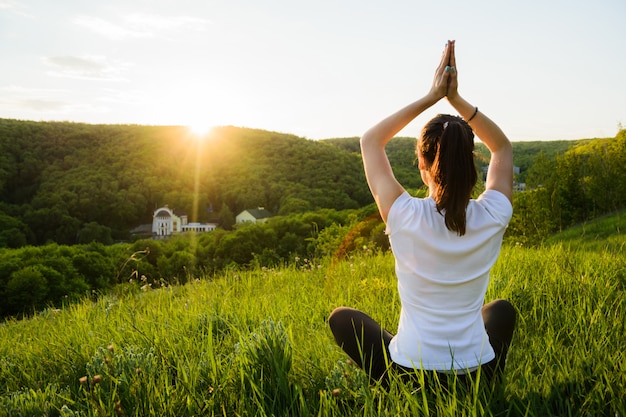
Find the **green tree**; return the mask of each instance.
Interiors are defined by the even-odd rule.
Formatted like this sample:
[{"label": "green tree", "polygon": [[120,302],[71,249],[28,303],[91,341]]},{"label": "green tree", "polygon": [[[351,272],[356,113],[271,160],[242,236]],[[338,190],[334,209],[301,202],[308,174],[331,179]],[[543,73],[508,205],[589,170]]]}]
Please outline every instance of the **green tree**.
[{"label": "green tree", "polygon": [[115,275],[115,270],[112,257],[108,256],[102,249],[98,250],[96,245],[89,245],[72,257],[72,265],[83,278],[92,290],[100,290],[108,288],[114,284],[113,279]]},{"label": "green tree", "polygon": [[548,187],[541,187],[523,192],[516,193],[513,202],[513,216],[507,229],[506,239],[512,240],[516,243],[529,244],[536,244],[540,243],[554,232],[557,226],[551,207],[551,196]]},{"label": "green tree", "polygon": [[233,225],[235,225],[235,216],[228,206],[226,204],[222,204],[222,206],[219,212],[218,216],[220,220],[220,226],[225,230],[232,230]]},{"label": "green tree", "polygon": [[28,243],[27,236],[28,227],[18,219],[0,212],[0,247],[16,248],[24,246]]},{"label": "green tree", "polygon": [[160,256],[157,261],[157,264],[160,276],[168,283],[173,284],[184,284],[188,281],[190,277],[196,277],[198,273],[196,266],[197,262],[195,254],[185,251],[176,251],[170,257]]},{"label": "green tree", "polygon": [[105,244],[112,244],[113,240],[111,234],[111,230],[109,227],[103,226],[95,222],[89,222],[83,226],[79,233],[78,239],[78,243],[83,244],[94,242],[97,242]]},{"label": "green tree", "polygon": [[294,197],[286,197],[280,206],[279,215],[284,215],[298,213],[303,213],[311,210],[311,203],[305,199]]},{"label": "green tree", "polygon": [[4,293],[4,315],[12,315],[27,312],[44,307],[47,300],[48,290],[48,283],[46,278],[42,272],[40,266],[29,266],[14,272],[11,276],[6,285]]},{"label": "green tree", "polygon": [[526,174],[526,184],[528,188],[535,188],[550,185],[553,181],[555,170],[555,160],[548,158],[544,152],[540,151],[535,158],[532,164]]}]

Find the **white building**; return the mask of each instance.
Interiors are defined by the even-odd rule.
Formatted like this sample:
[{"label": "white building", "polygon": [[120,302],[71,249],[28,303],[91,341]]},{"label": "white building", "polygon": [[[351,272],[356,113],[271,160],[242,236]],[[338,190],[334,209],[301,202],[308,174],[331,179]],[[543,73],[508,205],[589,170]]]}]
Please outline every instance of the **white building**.
[{"label": "white building", "polygon": [[218,225],[214,224],[206,224],[191,222],[193,223],[188,223],[188,216],[183,212],[176,212],[165,205],[166,206],[156,209],[153,215],[152,233],[155,238],[163,238],[171,235],[175,233],[186,232],[194,232],[198,233],[207,232],[215,229]]},{"label": "white building", "polygon": [[215,224],[205,224],[194,222],[190,223],[189,223],[182,226],[182,231],[185,232],[192,232],[201,233],[211,231],[216,229],[217,225]]}]

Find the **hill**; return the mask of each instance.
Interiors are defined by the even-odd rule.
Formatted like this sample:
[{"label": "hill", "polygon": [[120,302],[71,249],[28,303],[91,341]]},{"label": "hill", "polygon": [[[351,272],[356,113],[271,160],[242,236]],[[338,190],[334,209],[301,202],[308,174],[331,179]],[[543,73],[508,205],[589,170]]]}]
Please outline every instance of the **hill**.
[{"label": "hill", "polygon": [[[88,243],[94,235],[103,243],[129,239],[129,231],[140,224],[151,222],[153,210],[165,204],[188,213],[191,221],[216,221],[227,228],[235,215],[244,209],[264,207],[274,214],[300,213],[325,208],[340,210],[365,207],[373,202],[365,181],[359,154],[358,138],[333,139],[314,141],[288,134],[236,127],[219,127],[200,140],[182,126],[99,125],[64,122],[38,122],[0,119],[0,246],[19,247],[28,244],[40,245],[49,242],[65,244]],[[388,146],[389,157],[399,182],[413,192],[423,186],[415,165],[414,138],[396,138]],[[576,141],[514,143],[516,164],[522,167],[521,179],[533,159],[541,153],[549,157],[564,151]],[[486,154],[479,142],[476,153]]]},{"label": "hill", "polygon": [[[520,173],[516,177],[517,182],[525,182],[527,173],[540,154],[547,159],[553,159],[558,155],[563,154],[570,149],[590,142],[597,139],[582,139],[576,140],[534,141],[527,141],[513,142],[514,160],[514,165],[520,168]],[[416,180],[415,171],[415,150],[416,138],[399,137],[392,140],[386,148],[391,162],[394,167],[397,178],[406,188],[419,188],[422,184],[420,180]],[[340,148],[353,153],[360,154],[359,138],[335,138],[324,140]],[[475,152],[478,156],[477,161],[478,166],[487,166],[489,158],[489,152],[485,145],[476,139]]]},{"label": "hill", "polygon": [[168,127],[121,125],[92,125],[73,123],[20,121],[0,119],[0,223],[22,235],[24,243],[41,244],[50,241],[69,244],[76,243],[82,229],[91,222],[111,229],[114,239],[126,239],[130,229],[142,223],[151,222],[153,209],[164,204],[188,212],[192,222],[218,217],[223,210],[230,212],[230,217],[245,209],[263,206],[275,214],[285,214],[323,208],[345,209],[363,207],[371,202],[359,157],[325,143],[274,132],[232,127],[215,128],[209,137],[199,140],[183,127]]},{"label": "hill", "polygon": [[582,251],[600,251],[608,249],[623,253],[625,245],[626,227],[626,211],[619,211],[619,212],[607,215],[579,224],[557,233],[545,240],[545,245],[562,245]]}]

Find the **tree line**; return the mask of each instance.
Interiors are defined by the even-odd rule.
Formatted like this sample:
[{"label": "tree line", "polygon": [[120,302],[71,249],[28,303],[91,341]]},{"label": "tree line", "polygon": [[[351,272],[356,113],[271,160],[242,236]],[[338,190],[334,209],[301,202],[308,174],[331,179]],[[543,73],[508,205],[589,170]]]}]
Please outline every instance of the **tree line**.
[{"label": "tree line", "polygon": [[626,208],[626,130],[620,130],[614,138],[589,140],[580,142],[566,151],[550,157],[540,151],[535,157],[525,176],[527,191],[514,195],[514,216],[507,232],[511,239],[525,243],[538,243],[552,234],[579,223],[610,213],[618,212]]},{"label": "tree line", "polygon": [[246,268],[252,266],[274,267],[288,265],[304,268],[313,268],[321,259],[342,258],[357,250],[388,250],[388,243],[384,237],[384,228],[374,205],[361,209],[340,210],[328,209],[273,217],[265,224],[242,224],[231,231],[220,229],[207,233],[186,233],[159,240],[141,239],[131,243],[106,245],[96,242],[78,245],[61,245],[54,243],[38,246],[27,246],[15,249],[0,248],[0,298],[4,301],[0,306],[0,317],[30,314],[48,306],[59,307],[85,296],[97,297],[101,293],[121,284],[143,289],[182,284],[199,277],[211,277],[228,268]]}]

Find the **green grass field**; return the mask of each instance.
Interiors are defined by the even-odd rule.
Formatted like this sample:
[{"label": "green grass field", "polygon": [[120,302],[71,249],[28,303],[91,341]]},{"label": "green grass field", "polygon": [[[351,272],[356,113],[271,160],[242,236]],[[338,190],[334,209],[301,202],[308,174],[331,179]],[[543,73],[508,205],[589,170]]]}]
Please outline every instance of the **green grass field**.
[{"label": "green grass field", "polygon": [[487,299],[507,298],[519,311],[518,325],[509,355],[503,392],[487,393],[480,390],[430,393],[394,380],[388,390],[370,384],[334,343],[325,319],[335,306],[346,305],[364,310],[394,332],[399,311],[391,254],[362,254],[340,261],[326,260],[318,264],[306,260],[275,270],[231,271],[218,277],[199,279],[184,286],[140,290],[137,283],[119,287],[113,293],[59,310],[46,310],[27,320],[6,322],[0,325],[0,416],[189,416],[208,415],[231,416],[282,415],[323,416],[382,416],[415,415],[454,416],[491,415],[506,416],[626,416],[626,258],[622,249],[626,240],[618,221],[611,234],[591,239],[589,233],[567,234],[540,248],[505,246],[493,272]]}]

